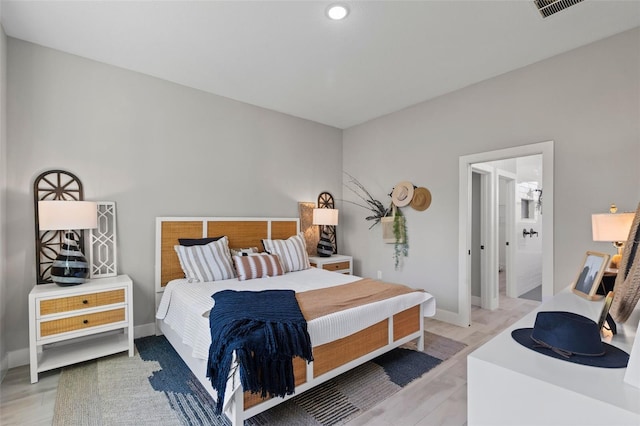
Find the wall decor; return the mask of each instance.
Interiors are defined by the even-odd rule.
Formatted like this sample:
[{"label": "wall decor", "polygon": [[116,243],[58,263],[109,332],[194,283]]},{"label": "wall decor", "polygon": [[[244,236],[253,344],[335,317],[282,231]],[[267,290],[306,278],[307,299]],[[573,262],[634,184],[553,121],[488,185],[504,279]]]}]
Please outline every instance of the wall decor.
[{"label": "wall decor", "polygon": [[315,255],[317,245],[319,238],[319,230],[317,226],[313,226],[313,211],[316,206],[316,202],[299,202],[298,204],[299,208],[300,230],[303,233],[305,241],[307,254],[311,256]]},{"label": "wall decor", "polygon": [[[335,202],[333,196],[328,192],[323,192],[319,194],[317,201],[317,208],[322,209],[335,209]],[[324,236],[330,241],[333,247],[333,253],[337,255],[337,246],[336,225],[326,225],[322,227]]]},{"label": "wall decor", "polygon": [[408,236],[406,224],[406,218],[395,204],[392,203],[390,216],[383,217],[381,220],[382,225],[383,239],[384,242],[394,244],[394,267],[396,270],[400,269],[402,260],[403,258],[408,256]]},{"label": "wall decor", "polygon": [[637,253],[640,242],[640,204],[639,204],[634,217],[627,242],[625,243],[615,283],[614,292],[615,293],[610,312],[614,320],[619,323],[624,323],[629,317],[634,309],[640,298],[640,254]]},{"label": "wall decor", "polygon": [[343,184],[346,188],[354,194],[364,202],[364,204],[348,200],[341,200],[344,202],[352,204],[370,211],[372,214],[366,217],[365,220],[369,221],[374,220],[373,224],[369,228],[369,229],[373,228],[376,224],[380,223],[382,217],[388,216],[389,211],[380,201],[375,199],[358,180],[347,172],[343,172],[348,178],[348,182]]},{"label": "wall decor", "polygon": [[90,234],[89,255],[91,265],[90,268],[90,274],[91,278],[97,278],[115,276],[117,275],[117,248],[116,207],[115,202],[109,201],[101,201],[97,203],[97,219],[98,227],[91,230]]},{"label": "wall decor", "polygon": [[415,187],[411,182],[406,181],[402,181],[395,185],[392,191],[391,196],[393,204],[398,207],[402,207],[406,206],[410,204],[413,198]]},{"label": "wall decor", "polygon": [[427,188],[423,187],[417,187],[414,191],[412,200],[411,200],[410,204],[413,209],[419,211],[423,211],[430,207],[432,201],[432,197],[431,193]]},{"label": "wall decor", "polygon": [[[84,197],[82,182],[73,174],[63,170],[49,170],[38,175],[34,181],[34,186],[35,244],[35,253],[37,284],[51,283],[51,269],[54,261],[58,255],[64,242],[65,231],[55,230],[40,231],[38,202],[49,200],[83,201]],[[74,229],[75,239],[78,243],[79,250],[84,253],[84,231]]]}]

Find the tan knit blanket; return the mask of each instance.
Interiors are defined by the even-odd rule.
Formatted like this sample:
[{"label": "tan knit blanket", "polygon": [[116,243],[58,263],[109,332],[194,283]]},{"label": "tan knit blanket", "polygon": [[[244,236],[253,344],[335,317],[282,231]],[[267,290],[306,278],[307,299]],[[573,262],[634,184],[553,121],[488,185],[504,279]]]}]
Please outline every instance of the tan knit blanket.
[{"label": "tan knit blanket", "polygon": [[352,283],[304,292],[296,293],[297,300],[304,317],[308,321],[336,312],[379,301],[401,295],[419,291],[403,285],[388,283],[368,278],[364,278]]}]

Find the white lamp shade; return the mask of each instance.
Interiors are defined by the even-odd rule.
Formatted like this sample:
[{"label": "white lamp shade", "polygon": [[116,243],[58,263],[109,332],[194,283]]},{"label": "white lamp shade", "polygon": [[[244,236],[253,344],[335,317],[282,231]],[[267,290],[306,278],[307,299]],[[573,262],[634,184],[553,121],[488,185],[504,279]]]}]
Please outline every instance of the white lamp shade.
[{"label": "white lamp shade", "polygon": [[592,214],[592,233],[594,241],[617,242],[626,242],[628,238],[631,227],[635,214],[633,213],[618,213],[614,214],[609,213],[605,214]]},{"label": "white lamp shade", "polygon": [[38,201],[39,230],[66,230],[91,229],[97,227],[97,203],[90,201],[73,201],[47,200],[47,201]]},{"label": "white lamp shade", "polygon": [[338,225],[338,210],[336,209],[317,208],[313,210],[313,225],[328,225],[333,226]]}]

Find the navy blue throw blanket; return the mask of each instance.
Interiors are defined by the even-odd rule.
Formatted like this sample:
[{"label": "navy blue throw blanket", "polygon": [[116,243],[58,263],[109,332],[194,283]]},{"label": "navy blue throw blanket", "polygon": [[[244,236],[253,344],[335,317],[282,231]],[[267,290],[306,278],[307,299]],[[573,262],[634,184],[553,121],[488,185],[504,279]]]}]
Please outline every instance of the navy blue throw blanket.
[{"label": "navy blue throw blanket", "polygon": [[293,357],[298,356],[309,362],[313,360],[311,344],[306,322],[297,303],[294,290],[267,290],[258,292],[225,290],[212,294],[215,304],[209,315],[211,336],[207,373],[218,396],[216,411],[219,415],[222,411],[227,380],[230,373],[234,350],[240,367],[240,377],[243,390],[258,393],[263,397],[284,396],[294,393],[295,381],[293,370]]}]

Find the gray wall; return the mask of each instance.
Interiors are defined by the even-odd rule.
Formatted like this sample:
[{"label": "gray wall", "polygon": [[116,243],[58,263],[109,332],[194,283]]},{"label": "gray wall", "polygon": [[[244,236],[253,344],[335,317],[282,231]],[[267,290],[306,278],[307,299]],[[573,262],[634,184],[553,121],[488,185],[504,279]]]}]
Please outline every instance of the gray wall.
[{"label": "gray wall", "polygon": [[458,306],[458,175],[460,156],[550,140],[555,140],[554,197],[554,286],[557,291],[567,286],[574,277],[585,251],[589,249],[612,252],[611,244],[591,242],[590,215],[595,212],[606,212],[610,202],[616,202],[622,211],[634,211],[640,198],[640,71],[640,29],[635,29],[417,105],[346,130],[343,137],[344,170],[358,178],[373,195],[386,203],[389,199],[386,195],[397,182],[407,180],[430,189],[433,199],[431,207],[423,213],[404,208],[407,219],[410,245],[409,256],[402,271],[393,271],[392,245],[382,245],[379,226],[369,231],[364,210],[345,204],[345,219],[340,226],[344,234],[343,251],[356,257],[356,273],[374,277],[379,269],[385,278],[425,289],[436,297],[439,308],[457,314]]},{"label": "gray wall", "polygon": [[35,177],[44,170],[60,168],[73,172],[83,181],[86,200],[114,200],[117,206],[119,271],[130,275],[134,283],[134,325],[154,323],[154,261],[155,217],[177,215],[298,217],[298,201],[315,201],[321,191],[341,194],[342,145],[341,130],[241,103],[157,79],[9,38],[8,43],[8,184],[7,207],[8,222],[7,243],[11,250],[7,258],[8,281],[6,319],[12,326],[7,332],[7,349],[14,351],[28,347],[27,296],[35,282],[32,184]]},{"label": "gray wall", "polygon": [[2,239],[12,251],[6,255],[6,275],[1,320],[12,325],[2,336],[9,352],[27,348],[27,295],[35,280],[33,230],[32,184],[35,176],[49,168],[64,168],[80,176],[85,186],[87,199],[117,201],[120,271],[133,276],[136,326],[154,321],[153,266],[154,217],[165,215],[250,215],[297,216],[297,201],[314,201],[320,191],[327,190],[341,198],[341,169],[355,175],[375,196],[386,203],[393,184],[405,179],[430,189],[434,200],[426,212],[404,209],[408,221],[410,252],[402,271],[393,270],[393,245],[381,244],[380,226],[368,231],[367,212],[349,204],[342,205],[339,234],[341,251],[354,256],[356,273],[374,277],[379,269],[385,279],[427,289],[436,296],[439,308],[457,313],[458,287],[458,158],[463,155],[555,139],[555,290],[570,283],[586,249],[610,251],[610,244],[591,242],[590,213],[605,211],[612,200],[623,210],[634,210],[640,197],[640,29],[636,29],[343,131],[334,129],[15,40],[8,39],[7,153],[6,238]]},{"label": "gray wall", "polygon": [[7,189],[7,168],[6,107],[7,68],[6,64],[7,54],[7,38],[1,26],[0,28],[0,381],[3,378],[8,368],[7,343],[6,339],[7,321],[7,294],[8,282],[5,264],[6,260],[6,253],[7,211],[6,207]]}]

